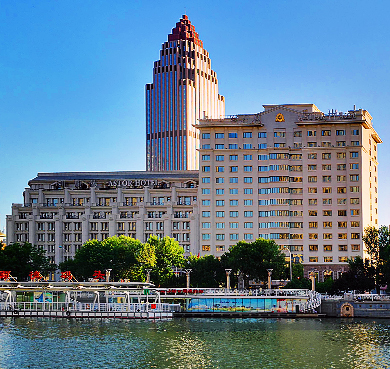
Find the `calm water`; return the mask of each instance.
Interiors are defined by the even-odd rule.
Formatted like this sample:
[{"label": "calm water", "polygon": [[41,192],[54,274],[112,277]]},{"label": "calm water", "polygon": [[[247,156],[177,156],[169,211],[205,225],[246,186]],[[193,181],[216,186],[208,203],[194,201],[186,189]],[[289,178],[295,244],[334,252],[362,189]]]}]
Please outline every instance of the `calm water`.
[{"label": "calm water", "polygon": [[268,319],[180,319],[161,321],[94,320],[62,320],[9,318],[0,320],[0,368],[386,368],[390,367],[390,320],[319,320],[297,319],[286,320]]}]

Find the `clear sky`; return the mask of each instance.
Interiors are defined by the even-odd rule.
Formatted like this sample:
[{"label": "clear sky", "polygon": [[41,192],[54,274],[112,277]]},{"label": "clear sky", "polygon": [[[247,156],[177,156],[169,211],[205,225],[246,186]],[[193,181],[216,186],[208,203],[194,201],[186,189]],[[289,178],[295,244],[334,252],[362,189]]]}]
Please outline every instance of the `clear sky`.
[{"label": "clear sky", "polygon": [[218,76],[220,92],[226,99],[226,114],[255,113],[263,110],[262,104],[315,103],[324,113],[333,108],[343,112],[356,107],[368,110],[373,117],[374,126],[384,143],[379,146],[379,223],[389,225],[390,177],[387,161],[390,157],[390,134],[387,109],[390,101],[390,48],[389,1],[332,0],[192,1],[68,0],[56,1],[34,0],[16,1],[0,0],[0,131],[1,137],[0,176],[0,230],[5,227],[5,215],[11,213],[11,204],[23,202],[22,193],[28,182],[39,172],[145,170],[145,84],[152,82],[153,62],[158,59],[161,44],[167,40],[167,35],[185,11],[194,25],[211,57],[212,67]]}]

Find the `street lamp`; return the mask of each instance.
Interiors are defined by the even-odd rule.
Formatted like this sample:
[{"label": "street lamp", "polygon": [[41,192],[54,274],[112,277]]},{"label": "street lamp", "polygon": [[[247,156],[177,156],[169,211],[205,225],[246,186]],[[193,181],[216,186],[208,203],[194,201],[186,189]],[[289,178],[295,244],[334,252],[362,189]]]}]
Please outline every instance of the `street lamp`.
[{"label": "street lamp", "polygon": [[110,278],[110,274],[112,270],[113,269],[107,269],[105,270],[106,274],[106,282],[109,282]]},{"label": "street lamp", "polygon": [[309,273],[309,278],[311,279],[312,285],[312,291],[315,291],[315,272],[314,270]]},{"label": "street lamp", "polygon": [[267,269],[268,275],[268,289],[271,289],[271,278],[273,269]]},{"label": "street lamp", "polygon": [[192,270],[193,269],[185,269],[186,276],[187,288],[188,290],[190,287],[190,274]]},{"label": "street lamp", "polygon": [[152,270],[153,269],[146,269],[147,276],[146,283],[150,283],[150,274]]},{"label": "street lamp", "polygon": [[290,276],[290,281],[292,281],[292,256],[290,248],[289,248],[285,246],[283,249],[284,252],[284,250],[288,251],[289,255],[289,260]]},{"label": "street lamp", "polygon": [[227,282],[226,284],[226,288],[228,292],[230,289],[230,275],[232,271],[232,269],[225,269],[226,273]]}]

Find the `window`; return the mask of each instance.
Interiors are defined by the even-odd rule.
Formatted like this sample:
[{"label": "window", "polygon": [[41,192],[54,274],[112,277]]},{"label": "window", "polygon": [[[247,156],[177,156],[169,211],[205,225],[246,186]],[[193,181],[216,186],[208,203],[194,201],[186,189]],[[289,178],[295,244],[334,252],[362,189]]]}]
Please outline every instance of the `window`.
[{"label": "window", "polygon": [[238,183],[238,177],[230,177],[229,179],[229,183]]},{"label": "window", "polygon": [[323,210],[323,216],[332,216],[332,210]]},{"label": "window", "polygon": [[286,144],[284,143],[274,143],[274,147],[277,148],[281,148],[286,147]]},{"label": "window", "polygon": [[344,152],[337,152],[336,156],[337,158],[338,159],[342,159],[346,158],[346,153]]},{"label": "window", "polygon": [[258,149],[266,149],[267,148],[267,144],[263,143],[265,144],[258,144]]},{"label": "window", "polygon": [[253,189],[251,188],[244,188],[244,194],[253,194]]},{"label": "window", "polygon": [[244,166],[244,172],[252,172],[252,166]]},{"label": "window", "polygon": [[346,146],[346,141],[337,141],[336,144],[337,147],[342,147]]},{"label": "window", "polygon": [[217,208],[219,206],[224,206],[225,205],[225,201],[223,200],[216,200],[216,204]]},{"label": "window", "polygon": [[331,153],[322,153],[322,159],[325,160],[330,160],[331,158]]},{"label": "window", "polygon": [[202,155],[202,160],[205,161],[209,161],[210,159],[210,155]]},{"label": "window", "polygon": [[336,135],[339,136],[345,136],[345,130],[336,130]]},{"label": "window", "polygon": [[202,240],[210,240],[211,236],[210,238],[210,234],[202,234]]},{"label": "window", "polygon": [[252,183],[253,181],[252,177],[244,177],[244,183]]},{"label": "window", "polygon": [[293,136],[296,137],[302,137],[302,131],[294,131]]},{"label": "window", "polygon": [[354,135],[359,135],[359,129],[352,129],[351,134]]},{"label": "window", "polygon": [[215,137],[216,139],[220,139],[224,138],[224,133],[215,133]]},{"label": "window", "polygon": [[329,175],[325,176],[322,176],[322,181],[326,183],[332,182],[331,181],[331,176]]},{"label": "window", "polygon": [[318,234],[316,233],[309,233],[309,239],[318,239]]},{"label": "window", "polygon": [[323,228],[332,228],[332,222],[323,222]]},{"label": "window", "polygon": [[252,138],[252,132],[243,132],[243,138]]},{"label": "window", "polygon": [[216,195],[223,195],[224,193],[224,189],[216,189]]},{"label": "window", "polygon": [[223,245],[217,245],[216,247],[216,251],[219,252],[221,252],[225,251],[225,246]]},{"label": "window", "polygon": [[237,222],[230,222],[229,225],[230,228],[235,229],[239,227],[239,223]]},{"label": "window", "polygon": [[309,228],[318,228],[318,222],[309,222]]},{"label": "window", "polygon": [[346,164],[337,164],[337,170],[346,170]]},{"label": "window", "polygon": [[347,222],[345,221],[339,221],[338,224],[338,228],[347,228]]},{"label": "window", "polygon": [[244,236],[244,240],[253,240],[253,234],[249,234],[245,233]]},{"label": "window", "polygon": [[229,194],[238,194],[238,189],[236,188],[231,189],[229,190]]},{"label": "window", "polygon": [[210,206],[210,200],[202,200],[202,205],[205,206]]},{"label": "window", "polygon": [[238,200],[230,200],[230,206],[238,206]]},{"label": "window", "polygon": [[309,199],[308,202],[309,205],[317,205],[317,199]]},{"label": "window", "polygon": [[202,245],[202,251],[210,251],[210,245]]},{"label": "window", "polygon": [[202,177],[202,183],[210,183],[210,177]]},{"label": "window", "polygon": [[215,149],[218,149],[216,150],[220,149],[224,149],[224,144],[215,144]]},{"label": "window", "polygon": [[237,211],[230,211],[229,213],[230,217],[238,217],[239,216],[239,212]]},{"label": "window", "polygon": [[350,152],[350,158],[358,158],[359,157],[359,153],[357,152]]},{"label": "window", "polygon": [[322,130],[321,133],[322,136],[331,136],[331,130]]},{"label": "window", "polygon": [[202,217],[210,217],[210,213],[211,215],[210,211],[202,211]]},{"label": "window", "polygon": [[323,187],[323,193],[331,193],[332,192],[332,188],[330,187]]},{"label": "window", "polygon": [[347,233],[338,233],[338,239],[347,239]]},{"label": "window", "polygon": [[210,149],[211,147],[211,145],[209,144],[203,144],[202,147],[202,149]]},{"label": "window", "polygon": [[252,155],[247,154],[243,156],[244,160],[252,160]]},{"label": "window", "polygon": [[203,133],[202,135],[202,139],[210,139],[210,133]]},{"label": "window", "polygon": [[332,203],[332,199],[330,198],[323,198],[323,205],[331,205]]},{"label": "window", "polygon": [[252,149],[252,144],[248,143],[244,143],[243,145],[243,149]]},{"label": "window", "polygon": [[316,136],[316,131],[310,130],[307,131],[307,136]]},{"label": "window", "polygon": [[351,233],[351,239],[360,239],[360,233]]},{"label": "window", "polygon": [[209,222],[202,222],[202,228],[210,228],[211,227],[211,223]]},{"label": "window", "polygon": [[253,217],[253,211],[244,211],[244,217]]},{"label": "window", "polygon": [[236,132],[229,132],[228,137],[231,138],[237,138],[238,136]]},{"label": "window", "polygon": [[340,205],[345,205],[346,203],[346,199],[344,198],[341,198],[337,199],[337,204]]},{"label": "window", "polygon": [[317,210],[309,210],[308,212],[309,216],[317,216]]},{"label": "window", "polygon": [[253,200],[246,199],[245,201],[244,199],[244,206],[252,206],[253,204]]},{"label": "window", "polygon": [[337,182],[345,182],[346,180],[346,176],[344,175],[337,175]]},{"label": "window", "polygon": [[330,262],[328,263],[333,262],[333,257],[329,256],[328,257],[324,257],[324,262]]},{"label": "window", "polygon": [[347,251],[347,245],[339,245],[338,247],[339,251]]},{"label": "window", "polygon": [[253,228],[253,222],[244,222],[244,228]]},{"label": "window", "polygon": [[317,176],[308,176],[308,182],[312,183],[317,182]]},{"label": "window", "polygon": [[317,188],[315,187],[309,187],[308,189],[308,193],[317,193]]},{"label": "window", "polygon": [[224,167],[222,166],[217,166],[215,169],[216,172],[224,172]]},{"label": "window", "polygon": [[230,234],[229,236],[230,240],[238,240],[239,239],[239,235],[237,234]]},{"label": "window", "polygon": [[331,165],[329,164],[323,164],[322,166],[322,170],[331,170]]},{"label": "window", "polygon": [[317,170],[317,165],[308,165],[308,169],[309,171],[316,170]]},{"label": "window", "polygon": [[230,155],[229,157],[230,161],[237,161],[238,159],[238,155]]},{"label": "window", "polygon": [[223,211],[217,211],[216,213],[216,217],[220,218],[225,216],[225,212]]},{"label": "window", "polygon": [[202,169],[203,172],[210,172],[210,166],[203,166]]},{"label": "window", "polygon": [[258,138],[266,138],[267,137],[267,133],[265,132],[259,132],[258,134]]},{"label": "window", "polygon": [[310,256],[309,258],[309,262],[318,262],[318,257],[316,256],[317,257]]},{"label": "window", "polygon": [[332,239],[332,233],[323,233],[323,239]]},{"label": "window", "polygon": [[307,142],[307,146],[310,147],[317,147],[317,142]]},{"label": "window", "polygon": [[216,177],[215,180],[216,178],[216,183],[219,184],[224,183],[224,177]]},{"label": "window", "polygon": [[351,246],[351,250],[354,251],[360,251],[360,245],[358,244],[352,244]]},{"label": "window", "polygon": [[332,250],[332,245],[324,245],[323,248],[325,252],[333,251]]},{"label": "window", "polygon": [[217,160],[215,161],[224,161],[224,155],[216,155],[215,159]]},{"label": "window", "polygon": [[309,251],[318,251],[318,245],[309,245]]},{"label": "window", "polygon": [[351,146],[359,146],[360,145],[360,141],[351,141]]},{"label": "window", "polygon": [[338,210],[338,216],[346,216],[347,215],[347,211],[345,210]]},{"label": "window", "polygon": [[356,216],[360,214],[360,210],[358,209],[351,209],[351,216]]},{"label": "window", "polygon": [[359,186],[350,186],[350,192],[355,193],[361,192],[360,191],[360,190]]},{"label": "window", "polygon": [[348,257],[346,256],[339,256],[339,262],[348,262]]},{"label": "window", "polygon": [[308,155],[308,159],[317,159],[317,153],[309,153]]},{"label": "window", "polygon": [[216,234],[216,239],[217,241],[221,241],[225,240],[225,234]]},{"label": "window", "polygon": [[359,198],[351,198],[350,200],[350,204],[359,204]]},{"label": "window", "polygon": [[351,182],[355,182],[359,181],[359,175],[357,174],[355,175],[350,175],[350,180]]},{"label": "window", "polygon": [[238,149],[238,144],[229,144],[229,149],[236,150],[234,149]]},{"label": "window", "polygon": [[285,137],[285,132],[283,131],[274,131],[274,137]]}]

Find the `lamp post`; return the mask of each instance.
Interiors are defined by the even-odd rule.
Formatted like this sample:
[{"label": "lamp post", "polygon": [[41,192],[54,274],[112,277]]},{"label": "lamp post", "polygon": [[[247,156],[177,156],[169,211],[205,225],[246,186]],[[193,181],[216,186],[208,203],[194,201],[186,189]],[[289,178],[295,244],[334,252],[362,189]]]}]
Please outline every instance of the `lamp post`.
[{"label": "lamp post", "polygon": [[271,289],[272,288],[271,283],[271,278],[273,269],[267,269],[268,275],[268,289]]},{"label": "lamp post", "polygon": [[227,282],[226,283],[226,288],[228,292],[230,289],[230,275],[232,271],[232,269],[225,269],[226,273]]},{"label": "lamp post", "polygon": [[193,269],[185,269],[186,276],[187,288],[188,290],[190,287],[190,274],[192,270]]},{"label": "lamp post", "polygon": [[110,274],[112,270],[113,269],[107,269],[105,270],[106,274],[106,282],[109,282],[110,280]]},{"label": "lamp post", "polygon": [[285,246],[283,249],[284,250],[288,251],[289,255],[289,260],[290,276],[290,281],[292,281],[292,257],[291,250],[289,248]]},{"label": "lamp post", "polygon": [[150,283],[150,274],[152,270],[153,269],[147,269],[145,270],[147,274],[146,283]]},{"label": "lamp post", "polygon": [[312,291],[315,291],[315,272],[313,271],[312,270],[309,274],[309,278],[311,279],[312,285]]}]

